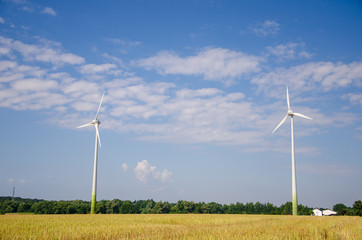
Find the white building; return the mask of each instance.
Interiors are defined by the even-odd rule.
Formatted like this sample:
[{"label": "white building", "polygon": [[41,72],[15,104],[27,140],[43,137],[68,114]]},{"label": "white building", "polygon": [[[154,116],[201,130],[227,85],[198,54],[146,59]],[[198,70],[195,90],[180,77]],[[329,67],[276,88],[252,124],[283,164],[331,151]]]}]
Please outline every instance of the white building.
[{"label": "white building", "polygon": [[328,210],[323,210],[323,216],[328,216],[337,215],[337,212],[327,209]]},{"label": "white building", "polygon": [[317,209],[313,209],[314,216],[323,216],[323,214],[321,210],[316,208]]},{"label": "white building", "polygon": [[313,209],[314,216],[328,216],[337,215],[337,212],[330,210],[329,209],[321,211],[320,209],[316,208],[317,209]]}]

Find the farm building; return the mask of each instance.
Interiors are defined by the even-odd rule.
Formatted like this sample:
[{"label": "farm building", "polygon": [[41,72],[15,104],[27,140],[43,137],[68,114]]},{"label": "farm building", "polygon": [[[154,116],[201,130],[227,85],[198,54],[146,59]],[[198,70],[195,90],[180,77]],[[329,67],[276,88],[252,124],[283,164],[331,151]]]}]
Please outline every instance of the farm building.
[{"label": "farm building", "polygon": [[314,209],[313,210],[314,216],[330,216],[337,215],[337,212],[333,211],[328,209],[324,210],[323,211],[317,208],[316,208]]},{"label": "farm building", "polygon": [[328,216],[337,215],[337,212],[327,209],[328,210],[323,210],[323,216]]},{"label": "farm building", "polygon": [[313,209],[314,216],[323,216],[323,214],[321,210],[316,208],[317,209]]}]

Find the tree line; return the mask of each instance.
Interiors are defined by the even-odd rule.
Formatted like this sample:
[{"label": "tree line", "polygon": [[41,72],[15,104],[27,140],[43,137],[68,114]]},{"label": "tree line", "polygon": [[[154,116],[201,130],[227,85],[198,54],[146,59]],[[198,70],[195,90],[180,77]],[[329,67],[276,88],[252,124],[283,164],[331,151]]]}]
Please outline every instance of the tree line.
[{"label": "tree line", "polygon": [[[164,201],[155,202],[153,199],[132,201],[126,200],[112,199],[114,200],[102,200],[97,202],[96,207],[96,213],[103,214],[186,214],[190,213],[197,214],[261,214],[284,215],[292,214],[292,203],[288,202],[278,207],[270,203],[250,202],[244,204],[239,202],[228,204],[221,204],[214,202],[209,203],[188,201],[181,200],[176,203],[162,202]],[[13,199],[10,197],[0,197],[0,214],[11,213],[57,214],[88,214],[90,211],[90,202],[81,200],[63,201],[50,201],[38,199],[27,199],[17,197]],[[341,215],[357,215],[362,216],[362,205],[361,201],[356,201],[351,209],[343,204],[337,204],[332,208]],[[298,204],[298,215],[312,215],[312,208]]]}]

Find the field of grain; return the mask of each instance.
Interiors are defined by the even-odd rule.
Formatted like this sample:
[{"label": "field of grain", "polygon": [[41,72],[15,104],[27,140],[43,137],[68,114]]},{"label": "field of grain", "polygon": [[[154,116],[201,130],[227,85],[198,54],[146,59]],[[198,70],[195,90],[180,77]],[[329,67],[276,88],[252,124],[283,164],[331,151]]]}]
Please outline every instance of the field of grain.
[{"label": "field of grain", "polygon": [[0,239],[362,239],[362,217],[334,217],[288,216],[250,215],[196,215],[192,214],[186,215],[143,215],[4,215],[0,216]]}]

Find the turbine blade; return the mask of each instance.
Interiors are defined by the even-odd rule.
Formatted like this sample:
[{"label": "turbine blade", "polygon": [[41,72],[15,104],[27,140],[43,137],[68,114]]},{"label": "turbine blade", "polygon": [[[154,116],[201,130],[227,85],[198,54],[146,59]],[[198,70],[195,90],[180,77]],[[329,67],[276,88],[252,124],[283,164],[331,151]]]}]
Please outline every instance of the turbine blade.
[{"label": "turbine blade", "polygon": [[309,117],[299,113],[294,113],[292,114],[306,119],[312,120],[313,119]]},{"label": "turbine blade", "polygon": [[288,116],[288,113],[281,121],[278,125],[274,130],[272,133],[273,134],[286,120]]},{"label": "turbine blade", "polygon": [[82,125],[77,127],[77,128],[81,128],[89,126],[93,125],[91,124],[93,123],[89,123]]},{"label": "turbine blade", "polygon": [[290,109],[290,100],[289,99],[288,86],[286,90],[287,94],[287,98],[288,112]]},{"label": "turbine blade", "polygon": [[96,129],[96,134],[98,141],[98,142],[101,148],[101,144],[99,132],[99,128],[98,124],[94,124],[94,125]]},{"label": "turbine blade", "polygon": [[96,115],[94,119],[97,119],[101,106],[105,93],[105,91],[104,91],[99,105]]}]

